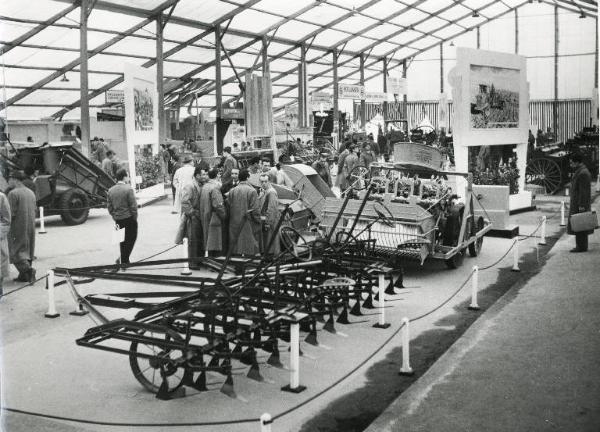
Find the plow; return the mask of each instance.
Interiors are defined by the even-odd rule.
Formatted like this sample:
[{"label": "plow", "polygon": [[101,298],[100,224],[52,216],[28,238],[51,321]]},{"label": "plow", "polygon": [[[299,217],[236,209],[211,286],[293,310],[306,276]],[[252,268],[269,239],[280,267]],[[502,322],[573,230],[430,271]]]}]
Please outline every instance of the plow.
[{"label": "plow", "polygon": [[[352,182],[352,188],[343,199],[327,198],[322,208],[319,225],[316,230],[302,230],[284,224],[292,201],[286,204],[277,226],[281,238],[282,252],[274,256],[236,257],[194,257],[207,272],[202,276],[182,276],[158,271],[166,267],[186,264],[184,259],[145,261],[126,265],[123,273],[114,265],[55,269],[56,275],[64,277],[79,307],[89,312],[97,324],[75,341],[80,346],[127,355],[133,376],[144,388],[164,400],[184,396],[186,387],[201,391],[207,391],[207,373],[220,374],[225,378],[220,391],[235,398],[232,369],[249,366],[247,379],[264,381],[258,359],[268,356],[267,364],[273,367],[283,367],[280,357],[282,342],[290,343],[292,323],[298,324],[305,337],[304,342],[318,346],[318,331],[336,332],[336,325],[350,324],[352,317],[361,316],[364,309],[373,308],[378,281],[386,281],[386,295],[396,294],[395,289],[402,287],[402,261],[408,259],[424,260],[429,257],[445,260],[449,267],[457,267],[466,250],[478,253],[484,235],[490,227],[489,222],[474,218],[472,193],[461,205],[447,205],[441,200],[426,209],[423,203],[407,203],[379,198],[389,187],[362,172]],[[136,283],[136,289],[125,292],[106,292],[81,295],[73,280],[76,276],[90,281]],[[119,311],[128,317],[109,318],[106,310]]]}]

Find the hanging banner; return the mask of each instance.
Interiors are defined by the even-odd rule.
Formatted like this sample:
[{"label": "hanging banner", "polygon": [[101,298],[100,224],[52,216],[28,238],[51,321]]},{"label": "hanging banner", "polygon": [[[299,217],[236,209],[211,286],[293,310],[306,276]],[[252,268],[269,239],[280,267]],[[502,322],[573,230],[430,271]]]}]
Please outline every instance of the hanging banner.
[{"label": "hanging banner", "polygon": [[441,93],[439,98],[438,109],[438,128],[448,128],[448,101],[446,93]]},{"label": "hanging banner", "polygon": [[108,104],[124,103],[124,90],[107,90],[105,93],[105,103]]},{"label": "hanging banner", "polygon": [[357,99],[361,100],[365,98],[365,89],[363,85],[356,85],[338,84],[338,99]]},{"label": "hanging banner", "polygon": [[228,120],[237,119],[244,119],[244,108],[231,108],[227,107],[227,108],[223,107],[225,108],[222,108],[222,119],[230,119]]},{"label": "hanging banner", "polygon": [[333,108],[332,97],[330,94],[323,92],[311,92],[309,101],[310,105],[310,110],[313,111],[329,110]]},{"label": "hanging banner", "polygon": [[388,98],[388,94],[387,93],[377,92],[366,92],[365,95],[365,101],[368,102],[380,103],[387,102]]},{"label": "hanging banner", "polygon": [[407,82],[406,78],[391,76],[389,76],[387,84],[389,92],[395,94],[407,94]]}]

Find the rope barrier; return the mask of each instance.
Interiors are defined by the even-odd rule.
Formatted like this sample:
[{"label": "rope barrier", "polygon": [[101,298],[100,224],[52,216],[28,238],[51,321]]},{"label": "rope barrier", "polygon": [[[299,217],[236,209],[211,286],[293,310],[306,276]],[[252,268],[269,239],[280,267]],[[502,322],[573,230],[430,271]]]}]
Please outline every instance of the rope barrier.
[{"label": "rope barrier", "polygon": [[47,275],[46,275],[39,278],[32,282],[26,284],[20,287],[14,289],[1,295],[0,294],[0,298],[11,294],[33,285],[38,282],[42,280],[47,278]]},{"label": "rope barrier", "polygon": [[139,260],[134,262],[135,263],[143,262],[162,254],[167,252],[181,245],[177,244],[176,244],[166,249],[148,257]]},{"label": "rope barrier", "polygon": [[[179,427],[202,426],[210,426],[234,424],[254,423],[264,420],[259,417],[234,420],[207,422],[163,423],[141,423],[107,422],[52,415],[22,410],[6,407],[1,407],[0,409],[5,411],[52,419],[89,424],[112,426],[137,427]],[[314,395],[293,407],[286,410],[272,417],[268,422],[270,424],[276,420],[302,407],[316,399],[333,388],[352,375],[367,363],[395,338],[405,325],[404,321],[381,345],[354,368],[330,385]],[[475,269],[473,269],[468,276],[458,288],[445,300],[436,307],[425,313],[409,319],[408,321],[414,322],[422,319],[432,314],[440,309],[452,300],[466,285],[472,279]],[[495,266],[505,258],[515,246],[518,242],[514,242],[499,260],[488,266],[479,268],[480,271],[489,269]],[[180,245],[174,245],[167,249],[137,262],[141,262],[171,250]],[[33,282],[10,292],[11,293],[24,288],[37,282],[47,277],[47,275]],[[540,223],[536,229],[527,238],[531,238],[536,231],[540,228],[542,223]]]}]

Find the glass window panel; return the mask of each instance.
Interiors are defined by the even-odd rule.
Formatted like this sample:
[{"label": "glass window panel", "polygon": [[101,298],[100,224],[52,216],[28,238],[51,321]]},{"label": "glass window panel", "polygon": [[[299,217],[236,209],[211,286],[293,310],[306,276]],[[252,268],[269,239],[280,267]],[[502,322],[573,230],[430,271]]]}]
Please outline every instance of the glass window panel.
[{"label": "glass window panel", "polygon": [[295,20],[293,20],[285,24],[280,27],[276,35],[281,35],[287,39],[296,40],[300,41],[305,39],[308,34],[319,31],[320,27],[299,22]]},{"label": "glass window panel", "polygon": [[[25,107],[13,106],[8,108],[8,115],[5,110],[0,110],[0,115],[7,116],[9,120],[36,120],[50,116],[56,112],[57,108],[26,107]],[[6,132],[10,133],[10,127],[9,125]]]},{"label": "glass window panel", "polygon": [[416,6],[417,8],[427,12],[432,13],[436,12],[442,9],[455,3],[455,1],[451,0],[428,0],[423,3]]},{"label": "glass window panel", "polygon": [[88,59],[88,63],[89,69],[102,71],[115,72],[123,72],[125,63],[132,63],[138,65],[142,64],[147,60],[135,58],[126,58],[119,56],[114,56],[106,54],[99,54]]},{"label": "glass window panel", "polygon": [[176,63],[165,61],[163,64],[163,72],[165,76],[181,76],[193,70],[199,66],[187,64]]},{"label": "glass window panel", "polygon": [[107,3],[111,3],[119,5],[135,7],[140,9],[151,10],[159,6],[164,0],[108,0]]},{"label": "glass window panel", "polygon": [[369,26],[376,25],[378,21],[368,18],[361,15],[357,15],[350,17],[332,27],[335,29],[348,31],[352,33],[357,34],[362,30]]},{"label": "glass window panel", "polygon": [[225,47],[229,50],[234,49],[252,41],[252,39],[244,37],[232,35],[230,34],[225,34],[222,38],[222,42]]},{"label": "glass window panel", "polygon": [[447,39],[465,30],[462,27],[452,24],[442,29],[435,32],[435,35],[444,39]]},{"label": "glass window panel", "polygon": [[175,24],[168,22],[163,31],[163,37],[166,39],[171,39],[181,41],[186,41],[201,33],[202,30],[195,28]]},{"label": "glass window panel", "polygon": [[435,17],[431,17],[425,21],[421,24],[415,26],[415,29],[426,33],[439,28],[449,23],[439,18]]},{"label": "glass window panel", "polygon": [[405,12],[398,16],[393,18],[389,21],[402,26],[406,27],[414,24],[428,17],[429,15],[420,11],[412,9]]},{"label": "glass window panel", "polygon": [[107,48],[108,51],[129,54],[129,53],[139,55],[151,57],[156,58],[156,45],[155,41],[144,39],[127,37]]},{"label": "glass window panel", "polygon": [[315,40],[315,44],[322,46],[339,46],[340,49],[342,44],[339,42],[351,36],[346,33],[331,29],[327,29],[322,31],[316,36]]},{"label": "glass window panel", "polygon": [[[56,2],[50,2],[44,1],[43,4],[36,5],[36,7],[24,7],[24,0],[2,0],[0,3],[0,15],[21,18],[36,20],[45,20],[65,9],[69,6],[68,4]],[[1,25],[5,25],[3,21]]]},{"label": "glass window panel", "polygon": [[350,51],[360,52],[361,51],[367,47],[377,42],[373,41],[373,40],[360,37],[356,37],[351,40],[347,44],[345,49],[349,50]]},{"label": "glass window panel", "polygon": [[0,39],[7,42],[13,40],[31,30],[35,25],[31,24],[15,23],[6,21],[2,21],[0,25]]},{"label": "glass window panel", "polygon": [[423,35],[422,34],[418,32],[411,30],[406,30],[399,34],[390,38],[388,41],[392,43],[394,43],[402,45],[419,37]]},{"label": "glass window panel", "polygon": [[464,0],[463,5],[469,8],[474,9],[478,9],[490,3],[490,0]]},{"label": "glass window panel", "polygon": [[394,0],[380,0],[380,1],[362,11],[366,15],[380,19],[386,20],[391,14],[403,9],[407,7],[403,5]]},{"label": "glass window panel", "polygon": [[[88,27],[107,29],[106,30],[124,31],[143,21],[143,18],[133,16],[129,15],[111,12],[95,8],[90,15],[88,19]],[[71,18],[70,23],[76,22],[79,23],[80,13],[78,9],[76,9],[68,15]]]},{"label": "glass window panel", "polygon": [[199,21],[205,23],[212,23],[231,11],[237,8],[237,6],[232,4],[216,0],[203,0],[200,2],[197,0],[180,0],[174,10],[173,15],[176,16]]},{"label": "glass window panel", "polygon": [[344,15],[348,13],[348,11],[337,7],[323,4],[308,11],[298,17],[306,21],[313,22],[317,24],[325,25],[330,23]]},{"label": "glass window panel", "polygon": [[20,104],[62,104],[67,105],[79,100],[79,93],[74,91],[64,90],[45,90],[41,89],[33,92],[17,102]]},{"label": "glass window panel", "polygon": [[196,62],[202,64],[215,60],[215,54],[213,49],[209,49],[201,48],[193,46],[189,46],[184,48],[176,53],[168,57],[170,59],[179,60],[183,60]]},{"label": "glass window panel", "polygon": [[270,0],[262,0],[254,6],[254,8],[262,10],[270,11],[274,13],[285,15],[290,15],[300,10],[313,3],[313,0],[296,0],[292,1]]},{"label": "glass window panel", "polygon": [[457,5],[444,12],[440,14],[440,16],[450,20],[453,21],[462,17],[470,15],[472,12],[471,10],[461,5]]},{"label": "glass window panel", "polygon": [[276,59],[278,60],[271,61],[271,68],[274,70],[282,71],[286,71],[294,68],[298,66],[299,62],[299,61],[288,60],[284,59]]},{"label": "glass window panel", "polygon": [[238,29],[255,33],[259,33],[265,30],[282,19],[281,17],[249,9],[237,14],[231,23],[230,28],[234,29]]},{"label": "glass window panel", "polygon": [[479,11],[485,15],[485,16],[490,17],[494,17],[508,10],[508,8],[501,3],[496,3],[484,9],[482,9]]},{"label": "glass window panel", "polygon": [[350,2],[347,0],[328,0],[328,3],[336,4],[346,8],[354,6],[357,9],[370,1],[371,0],[353,0]]},{"label": "glass window panel", "polygon": [[382,42],[375,47],[373,48],[372,55],[379,56],[385,55],[389,52],[394,50],[399,47],[397,45],[385,42]]},{"label": "glass window panel", "polygon": [[364,33],[364,36],[372,37],[378,39],[385,39],[390,35],[400,30],[401,28],[397,26],[389,24],[385,24],[383,25],[379,25],[368,31]]},{"label": "glass window panel", "polygon": [[402,59],[410,57],[414,55],[417,51],[416,49],[407,47],[404,47],[399,49],[394,57],[396,59]]},{"label": "glass window panel", "polygon": [[411,47],[421,50],[421,49],[428,48],[437,43],[439,43],[439,39],[431,37],[425,37],[416,41],[410,43]]},{"label": "glass window panel", "polygon": [[31,48],[19,47],[3,55],[3,59],[4,63],[8,64],[28,66],[57,67],[61,67],[69,63],[79,57],[79,52],[71,52],[39,49]]}]

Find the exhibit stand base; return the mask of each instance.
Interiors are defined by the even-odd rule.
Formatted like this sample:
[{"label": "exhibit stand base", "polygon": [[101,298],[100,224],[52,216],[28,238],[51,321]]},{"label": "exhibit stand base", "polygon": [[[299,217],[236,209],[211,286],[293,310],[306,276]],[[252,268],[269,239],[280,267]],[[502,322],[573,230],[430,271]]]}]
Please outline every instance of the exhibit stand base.
[{"label": "exhibit stand base", "polygon": [[519,235],[519,227],[516,225],[510,225],[503,228],[492,229],[486,233],[486,236],[512,239]]},{"label": "exhibit stand base", "polygon": [[523,191],[513,195],[509,195],[509,213],[513,214],[537,209],[533,203],[532,193],[529,191]]},{"label": "exhibit stand base", "polygon": [[146,206],[163,199],[167,196],[165,190],[164,183],[161,182],[155,185],[136,191],[136,199],[138,207],[142,207]]},{"label": "exhibit stand base", "polygon": [[282,391],[294,393],[299,393],[305,390],[308,387],[300,385],[294,388],[293,388],[289,385],[285,385],[287,386],[281,387],[281,389]]}]

